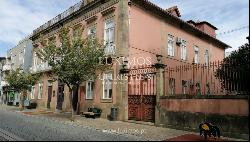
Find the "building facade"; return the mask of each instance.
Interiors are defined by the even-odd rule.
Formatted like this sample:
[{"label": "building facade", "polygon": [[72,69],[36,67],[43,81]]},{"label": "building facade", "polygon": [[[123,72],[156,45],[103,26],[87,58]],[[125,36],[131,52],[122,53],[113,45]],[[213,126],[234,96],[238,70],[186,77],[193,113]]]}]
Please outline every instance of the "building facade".
[{"label": "building facade", "polygon": [[3,80],[3,67],[5,63],[6,59],[5,57],[0,57],[0,104],[3,104],[3,100],[4,100],[2,93],[3,95],[2,85],[4,85],[4,82],[2,82]]},{"label": "building facade", "polygon": [[18,92],[6,90],[6,89],[8,85],[7,80],[6,82],[5,77],[11,70],[15,70],[19,68],[19,69],[24,71],[25,72],[29,72],[30,66],[31,66],[32,56],[32,42],[29,38],[31,37],[26,37],[26,38],[22,40],[13,48],[7,51],[7,54],[6,59],[3,66],[2,73],[2,81],[1,83],[3,96],[6,103],[10,105],[18,105],[20,100],[20,95]]},{"label": "building facade", "polygon": [[[56,46],[60,46],[59,33],[60,29],[64,26],[69,27],[71,36],[79,32],[83,33],[81,38],[85,38],[91,34],[95,35],[99,41],[104,41],[107,45],[105,51],[105,55],[119,58],[126,57],[128,61],[128,68],[153,65],[157,62],[156,54],[164,55],[163,63],[169,67],[174,67],[178,65],[193,64],[208,64],[212,61],[222,60],[225,55],[225,49],[230,47],[217,39],[215,33],[216,27],[205,21],[201,22],[187,21],[183,21],[177,7],[169,8],[165,10],[146,0],[93,0],[91,1],[82,1],[46,23],[34,31],[31,38],[33,42],[33,48],[43,48],[44,44],[40,35],[48,41],[55,40]],[[100,75],[102,79],[91,80],[83,83],[79,90],[79,103],[81,112],[87,111],[89,107],[100,107],[103,111],[101,117],[108,118],[112,107],[117,107],[119,111],[118,120],[128,120],[129,107],[128,106],[129,100],[128,82],[122,83],[117,78],[120,74],[121,64],[118,63],[113,65],[112,69],[107,71]],[[53,82],[46,73],[51,69],[48,64],[41,61],[33,51],[32,66],[31,71],[34,73],[43,72],[43,76],[32,89],[30,93],[30,99],[37,103],[38,107],[47,108],[54,110],[67,111],[71,111],[71,107],[69,101],[69,90],[67,86],[60,82]],[[177,84],[181,84],[182,80],[177,78],[173,79],[169,78],[169,83],[165,85],[171,86],[172,83]],[[183,90],[181,87],[174,89],[175,94],[182,94]],[[135,86],[134,89],[140,92],[140,88]],[[187,75],[187,81],[189,76]]]}]

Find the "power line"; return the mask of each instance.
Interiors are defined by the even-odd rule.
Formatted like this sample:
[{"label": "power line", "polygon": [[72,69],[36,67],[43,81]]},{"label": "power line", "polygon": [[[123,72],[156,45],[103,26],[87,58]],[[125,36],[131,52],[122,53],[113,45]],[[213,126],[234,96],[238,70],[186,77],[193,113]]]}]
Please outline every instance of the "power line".
[{"label": "power line", "polygon": [[247,29],[248,28],[249,30],[249,26],[243,26],[238,28],[237,28],[226,31],[216,34],[217,36],[221,36],[235,32],[245,29]]}]

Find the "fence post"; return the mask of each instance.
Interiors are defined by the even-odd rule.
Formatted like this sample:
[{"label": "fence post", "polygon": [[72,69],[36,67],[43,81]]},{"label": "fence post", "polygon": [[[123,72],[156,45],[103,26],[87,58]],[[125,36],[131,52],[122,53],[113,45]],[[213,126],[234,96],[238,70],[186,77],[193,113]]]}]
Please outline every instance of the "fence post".
[{"label": "fence post", "polygon": [[160,97],[164,95],[164,80],[163,75],[165,66],[166,65],[162,64],[162,55],[156,55],[158,63],[157,62],[154,66],[156,69],[156,99],[155,116],[155,125],[159,126],[160,124]]}]

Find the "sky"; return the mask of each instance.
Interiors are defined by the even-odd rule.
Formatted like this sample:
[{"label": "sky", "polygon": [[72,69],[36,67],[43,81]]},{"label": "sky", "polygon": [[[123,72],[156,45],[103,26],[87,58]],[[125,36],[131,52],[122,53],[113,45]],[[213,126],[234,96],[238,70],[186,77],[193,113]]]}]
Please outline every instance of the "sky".
[{"label": "sky", "polygon": [[[233,48],[226,50],[229,52],[235,50],[240,46],[247,42],[246,37],[249,36],[249,0],[149,0],[156,4],[164,9],[177,5],[181,14],[181,18],[186,21],[191,19],[195,21],[207,21],[215,26],[219,29],[217,32],[218,35],[217,38],[231,46]],[[81,0],[0,0],[0,56],[5,57],[8,49],[15,47],[18,43],[18,42],[32,33],[34,29],[35,29],[42,25],[67,9],[71,6],[79,2]],[[232,31],[234,32],[227,32]]]}]

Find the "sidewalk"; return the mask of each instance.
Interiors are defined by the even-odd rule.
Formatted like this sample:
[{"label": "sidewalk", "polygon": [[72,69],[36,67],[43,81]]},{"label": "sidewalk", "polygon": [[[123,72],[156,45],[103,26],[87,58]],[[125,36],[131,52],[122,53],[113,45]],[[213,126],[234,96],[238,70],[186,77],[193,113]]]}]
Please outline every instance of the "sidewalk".
[{"label": "sidewalk", "polygon": [[[105,133],[113,133],[126,134],[133,135],[144,138],[145,139],[149,141],[158,141],[171,140],[176,140],[175,137],[179,140],[183,140],[186,136],[191,137],[195,136],[196,138],[197,139],[202,140],[202,139],[198,134],[198,133],[191,132],[166,128],[157,127],[153,125],[137,124],[132,122],[110,121],[106,119],[100,118],[95,119],[82,117],[83,116],[76,116],[75,120],[74,125],[76,125],[94,128],[94,129],[99,130]],[[30,115],[46,117],[47,118],[52,119],[66,123],[72,123],[70,119],[71,117],[71,113],[55,113],[51,111],[45,110],[47,109],[35,110],[28,110],[20,111],[15,109],[15,108],[7,106],[6,109],[23,113],[25,115]],[[242,140],[227,138],[222,137],[222,139],[224,139],[232,141],[242,141]]]}]

